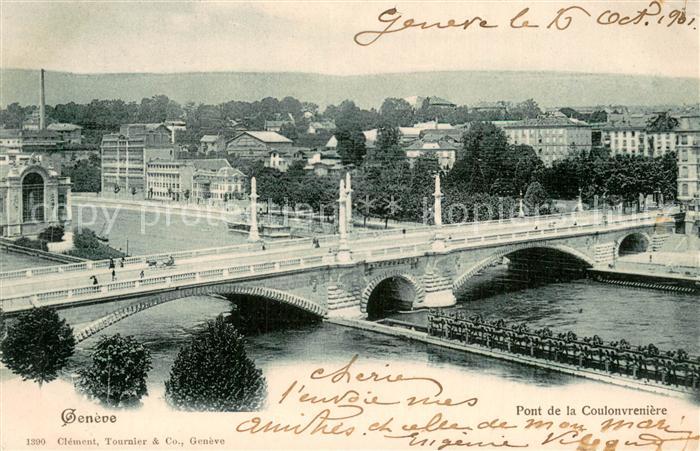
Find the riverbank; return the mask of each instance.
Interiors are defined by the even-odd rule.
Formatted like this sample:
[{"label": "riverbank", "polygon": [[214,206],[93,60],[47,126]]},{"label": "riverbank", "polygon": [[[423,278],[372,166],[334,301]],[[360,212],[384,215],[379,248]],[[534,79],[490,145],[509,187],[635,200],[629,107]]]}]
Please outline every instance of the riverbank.
[{"label": "riverbank", "polygon": [[[4,239],[0,239],[0,249],[7,253],[14,253],[24,255],[35,258],[37,261],[56,262],[64,264],[77,263],[85,261],[85,259],[52,251],[44,251],[37,249],[16,245],[10,240],[2,238]],[[3,269],[2,272],[6,271],[8,269]]]},{"label": "riverbank", "polygon": [[420,326],[407,323],[401,327],[391,326],[365,320],[358,319],[330,318],[327,322],[345,327],[413,340],[432,345],[479,355],[549,370],[569,375],[653,393],[684,398],[694,398],[698,397],[698,392],[682,387],[658,385],[649,381],[635,379],[623,376],[606,374],[602,372],[586,369],[563,363],[547,361],[522,355],[510,353],[474,344],[466,344],[450,340],[442,339],[428,335]]}]

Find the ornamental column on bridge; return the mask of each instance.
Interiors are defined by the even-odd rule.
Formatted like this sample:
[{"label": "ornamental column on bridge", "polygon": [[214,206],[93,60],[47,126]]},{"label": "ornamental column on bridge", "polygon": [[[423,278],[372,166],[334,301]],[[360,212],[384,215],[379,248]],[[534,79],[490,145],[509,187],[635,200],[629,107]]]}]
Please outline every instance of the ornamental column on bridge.
[{"label": "ornamental column on bridge", "polygon": [[250,215],[249,238],[250,241],[259,241],[260,239],[257,222],[257,200],[258,198],[256,184],[256,178],[252,176],[251,181],[250,207]]},{"label": "ornamental column on bridge", "polygon": [[345,181],[341,179],[340,182],[338,203],[339,207],[338,212],[339,242],[339,246],[337,254],[337,260],[340,262],[349,262],[351,259],[350,250],[348,242],[347,221],[347,214],[346,210],[347,202],[347,195]]},{"label": "ornamental column on bridge", "polygon": [[346,195],[346,221],[347,231],[350,232],[353,230],[352,207],[352,193],[353,191],[351,187],[351,176],[349,172],[346,175],[345,189]]},{"label": "ornamental column on bridge", "polygon": [[445,246],[444,238],[441,233],[442,225],[442,215],[441,200],[443,196],[441,189],[440,176],[436,173],[435,178],[434,205],[433,209],[434,215],[434,223],[436,230],[432,242],[432,250],[443,250]]},{"label": "ornamental column on bridge", "polygon": [[520,218],[524,218],[525,216],[523,201],[523,198],[522,191],[520,192],[519,201],[519,210],[518,217]]},{"label": "ornamental column on bridge", "polygon": [[580,212],[579,213],[584,211],[584,208],[582,200],[582,188],[579,188],[579,192],[577,201],[576,212]]}]

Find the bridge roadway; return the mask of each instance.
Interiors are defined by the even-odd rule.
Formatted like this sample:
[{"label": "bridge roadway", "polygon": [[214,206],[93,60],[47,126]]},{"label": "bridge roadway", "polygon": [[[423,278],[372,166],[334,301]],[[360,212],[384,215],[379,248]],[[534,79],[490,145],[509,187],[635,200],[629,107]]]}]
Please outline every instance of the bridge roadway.
[{"label": "bridge roadway", "polygon": [[[302,254],[308,256],[326,255],[338,247],[337,235],[319,237],[319,248],[312,248],[312,242],[307,239],[297,239],[266,243],[265,252],[259,243],[218,248],[126,258],[122,268],[119,258],[115,260],[117,281],[140,279],[140,272],[144,271],[144,278],[173,275],[185,271],[199,270],[214,265],[232,265],[244,262],[252,264],[273,260],[281,260],[290,255]],[[64,265],[0,273],[0,299],[40,292],[71,288],[92,283],[89,278],[94,275],[100,284],[111,282],[111,271],[108,267],[108,259],[92,265]],[[595,223],[596,219],[592,214],[575,218],[558,215],[543,217],[538,222],[530,218],[521,218],[499,223],[495,221],[467,224],[456,227],[445,226],[447,237],[458,239],[465,233],[479,236],[495,230],[500,233],[532,230],[535,225],[544,230],[550,227],[576,223],[582,226]],[[406,234],[398,230],[350,234],[349,239],[353,252],[371,250],[383,246],[377,240],[384,239],[401,239],[394,244],[409,245],[424,243],[431,240],[436,231],[429,227],[406,229]],[[175,265],[151,267],[146,262],[150,260],[163,261],[170,256],[176,257]],[[465,226],[472,230],[464,231]]]},{"label": "bridge roadway", "polygon": [[[272,276],[276,273],[338,264],[335,256],[340,241],[336,235],[319,237],[320,248],[314,247],[310,238],[266,243],[267,250],[262,250],[260,242],[234,246],[127,258],[123,269],[116,260],[117,281],[112,282],[108,261],[88,262],[0,273],[0,301],[5,312],[22,310],[39,305],[52,305],[92,300],[136,291],[141,292],[205,282],[215,283],[219,281],[256,276]],[[358,232],[350,235],[349,243],[353,262],[388,260],[426,254],[432,250],[433,240],[437,232],[442,237],[448,250],[504,244],[574,235],[586,235],[601,231],[630,228],[657,223],[663,217],[659,211],[623,216],[609,216],[606,222],[598,211],[581,213],[510,219],[510,220],[414,228],[405,230]],[[147,260],[167,259],[171,254],[175,260],[174,266],[156,268],[148,267]],[[99,285],[92,285],[89,278],[92,274],[98,276]],[[145,274],[143,279],[139,277],[142,269]]]}]

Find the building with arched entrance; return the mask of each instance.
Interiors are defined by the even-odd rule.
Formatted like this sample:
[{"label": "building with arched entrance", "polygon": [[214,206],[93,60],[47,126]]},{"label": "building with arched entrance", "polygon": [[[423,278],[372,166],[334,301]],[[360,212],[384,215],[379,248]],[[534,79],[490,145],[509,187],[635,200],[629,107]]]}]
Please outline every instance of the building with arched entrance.
[{"label": "building with arched entrance", "polygon": [[36,159],[32,158],[24,162],[0,165],[0,228],[2,237],[34,236],[49,226],[62,225],[65,229],[71,224],[71,184],[69,178],[60,176],[57,172],[50,167],[46,167]]}]

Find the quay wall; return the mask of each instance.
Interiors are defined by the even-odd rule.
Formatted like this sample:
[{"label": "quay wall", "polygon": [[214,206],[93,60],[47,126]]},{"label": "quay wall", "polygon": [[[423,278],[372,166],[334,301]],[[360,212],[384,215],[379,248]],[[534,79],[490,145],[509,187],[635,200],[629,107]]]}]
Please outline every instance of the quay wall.
[{"label": "quay wall", "polygon": [[684,293],[700,293],[700,277],[696,276],[680,274],[651,274],[647,272],[640,272],[616,270],[608,270],[597,268],[589,269],[590,276],[596,281],[636,288],[654,289],[668,291],[672,291]]},{"label": "quay wall", "polygon": [[563,363],[546,361],[522,355],[505,352],[490,348],[486,348],[475,344],[466,344],[454,341],[445,340],[429,335],[425,332],[385,325],[361,319],[335,318],[329,318],[324,320],[333,324],[417,341],[464,352],[468,352],[493,358],[533,366],[588,379],[634,389],[676,397],[687,398],[695,396],[692,390],[681,387],[662,386],[655,384],[618,375],[611,375]]}]

